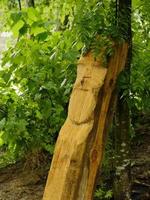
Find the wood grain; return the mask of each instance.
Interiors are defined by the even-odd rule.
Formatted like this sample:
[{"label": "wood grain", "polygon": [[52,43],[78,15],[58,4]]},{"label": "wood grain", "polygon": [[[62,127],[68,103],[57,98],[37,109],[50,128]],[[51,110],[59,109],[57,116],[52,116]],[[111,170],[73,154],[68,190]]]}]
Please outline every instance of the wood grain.
[{"label": "wood grain", "polygon": [[68,112],[68,116],[63,126],[60,131],[59,136],[57,141],[53,158],[43,198],[43,200],[92,200],[96,177],[98,170],[101,165],[104,148],[104,140],[107,128],[106,126],[111,99],[112,95],[118,75],[125,65],[128,47],[127,43],[122,45],[114,47],[115,52],[108,64],[107,69],[103,65],[102,55],[96,60],[90,51],[86,56],[80,58],[77,68],[77,76],[70,99]]}]

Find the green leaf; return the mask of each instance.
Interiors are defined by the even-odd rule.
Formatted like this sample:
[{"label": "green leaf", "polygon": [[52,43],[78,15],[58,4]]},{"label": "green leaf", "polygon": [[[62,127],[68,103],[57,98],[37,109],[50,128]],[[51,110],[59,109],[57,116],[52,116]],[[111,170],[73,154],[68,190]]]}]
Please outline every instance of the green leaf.
[{"label": "green leaf", "polygon": [[4,143],[4,139],[3,141],[2,137],[4,133],[2,130],[0,133],[0,148]]},{"label": "green leaf", "polygon": [[55,153],[54,152],[54,145],[48,144],[43,144],[44,149],[50,153],[51,154]]},{"label": "green leaf", "polygon": [[19,20],[12,28],[12,33],[13,31],[14,36],[18,37],[19,33],[19,31],[24,25],[25,24],[23,20]]},{"label": "green leaf", "polygon": [[0,122],[0,129],[1,131],[4,127],[6,122],[6,119],[4,117]]},{"label": "green leaf", "polygon": [[108,190],[105,195],[106,200],[107,199],[110,199],[112,196],[112,191],[110,190]]},{"label": "green leaf", "polygon": [[11,73],[4,73],[2,76],[3,80],[4,78],[5,83],[8,83],[9,79],[10,81]]},{"label": "green leaf", "polygon": [[37,35],[37,39],[40,41],[45,41],[47,39],[48,35],[48,33],[47,32],[43,32]]},{"label": "green leaf", "polygon": [[18,22],[21,17],[22,16],[20,12],[19,13],[17,12],[18,13],[14,12],[12,13],[11,13],[10,17],[13,21],[14,22],[15,22],[16,24],[17,20]]},{"label": "green leaf", "polygon": [[77,50],[81,50],[83,47],[83,43],[82,42],[78,42],[77,45]]},{"label": "green leaf", "polygon": [[31,30],[31,34],[33,34],[35,36],[46,31],[43,27],[41,27],[35,26],[37,27],[32,27]]},{"label": "green leaf", "polygon": [[40,111],[38,110],[36,110],[36,117],[41,120],[43,117]]},{"label": "green leaf", "polygon": [[37,11],[33,8],[28,8],[28,9],[27,13],[29,18],[33,21],[37,21],[38,19],[38,15]]}]

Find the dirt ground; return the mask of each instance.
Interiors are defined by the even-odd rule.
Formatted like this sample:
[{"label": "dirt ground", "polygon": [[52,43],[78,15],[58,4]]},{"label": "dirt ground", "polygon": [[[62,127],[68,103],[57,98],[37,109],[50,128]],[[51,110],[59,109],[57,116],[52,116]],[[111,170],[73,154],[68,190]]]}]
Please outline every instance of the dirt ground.
[{"label": "dirt ground", "polygon": [[[49,166],[49,164],[36,169],[36,168],[32,170],[28,168],[26,168],[24,164],[21,162],[14,165],[5,168],[0,170],[0,200],[41,200],[43,193],[47,175]],[[150,200],[150,115],[148,116],[141,115],[139,120],[140,124],[137,125],[136,132],[136,139],[133,140],[132,147],[132,169],[131,173],[132,177],[132,200]]]},{"label": "dirt ground", "polygon": [[11,166],[4,169],[0,170],[0,200],[41,200],[42,198],[44,187],[48,170],[47,168],[41,169],[36,169],[32,170],[26,169],[24,168],[24,164],[20,163],[16,163],[18,164]]},{"label": "dirt ground", "polygon": [[139,116],[139,119],[136,120],[139,121],[135,130],[136,138],[134,139],[133,137],[133,142],[131,147],[132,157],[132,166],[131,170],[132,182],[132,199],[137,200],[150,200],[150,114],[144,115],[144,114]]}]

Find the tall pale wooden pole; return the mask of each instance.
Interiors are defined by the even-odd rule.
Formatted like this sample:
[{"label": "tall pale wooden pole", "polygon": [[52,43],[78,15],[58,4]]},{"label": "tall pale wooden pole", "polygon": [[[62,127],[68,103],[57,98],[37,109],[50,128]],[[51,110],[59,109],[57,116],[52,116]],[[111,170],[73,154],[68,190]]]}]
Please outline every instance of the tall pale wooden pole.
[{"label": "tall pale wooden pole", "polygon": [[63,126],[60,131],[59,136],[57,141],[53,158],[44,193],[43,200],[92,200],[98,170],[101,166],[105,143],[105,138],[112,112],[110,111],[113,107],[113,93],[117,77],[124,67],[128,49],[128,45],[125,43],[121,45],[116,45],[114,48],[114,54],[105,68],[103,65],[103,60],[101,55],[99,59],[95,59],[91,52],[85,56],[80,58],[77,69],[77,76],[70,99],[68,112],[68,116]]}]

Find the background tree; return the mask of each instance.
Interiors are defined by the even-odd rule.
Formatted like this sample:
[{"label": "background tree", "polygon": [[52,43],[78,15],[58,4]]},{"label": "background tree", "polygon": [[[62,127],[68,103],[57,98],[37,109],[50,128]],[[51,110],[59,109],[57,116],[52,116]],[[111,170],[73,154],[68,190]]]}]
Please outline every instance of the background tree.
[{"label": "background tree", "polygon": [[115,142],[116,158],[115,163],[116,171],[114,183],[114,198],[117,200],[125,199],[128,200],[130,199],[130,184],[131,180],[130,169],[130,128],[131,124],[130,119],[129,97],[130,89],[129,91],[130,81],[131,62],[132,52],[132,44],[131,23],[131,8],[132,4],[131,0],[126,1],[122,0],[117,1],[117,22],[119,31],[123,38],[128,42],[129,46],[128,57],[126,63],[125,69],[122,74],[121,80],[124,79],[124,82],[118,90],[117,93],[118,93],[118,97],[116,110],[115,123]]},{"label": "background tree", "polygon": [[26,0],[26,5],[29,7],[34,7],[35,5],[35,4],[34,0]]}]

